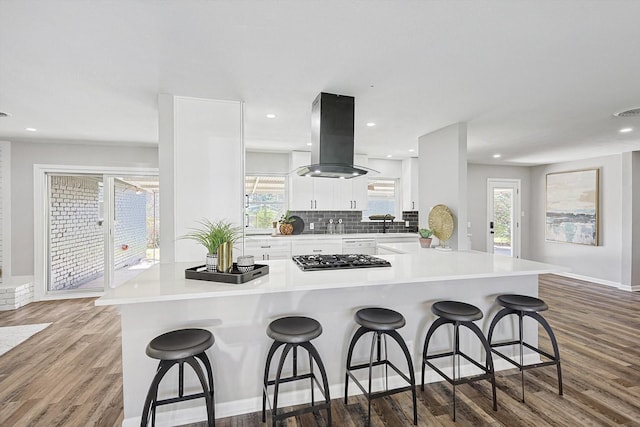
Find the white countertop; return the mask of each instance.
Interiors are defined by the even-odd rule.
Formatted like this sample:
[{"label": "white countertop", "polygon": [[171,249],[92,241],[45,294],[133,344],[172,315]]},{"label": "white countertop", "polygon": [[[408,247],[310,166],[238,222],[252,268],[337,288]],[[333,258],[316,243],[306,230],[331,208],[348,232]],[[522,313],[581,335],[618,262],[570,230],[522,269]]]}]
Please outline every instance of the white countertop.
[{"label": "white countertop", "polygon": [[116,288],[107,290],[104,295],[96,301],[96,305],[117,305],[233,296],[296,292],[356,287],[496,277],[516,276],[563,272],[568,270],[559,266],[472,251],[443,252],[432,249],[423,249],[412,253],[379,256],[391,262],[392,266],[388,267],[303,272],[290,260],[263,261],[270,266],[269,274],[241,285],[185,279],[184,270],[198,264],[197,262],[155,265],[137,277]]},{"label": "white countertop", "polygon": [[320,239],[370,239],[374,238],[383,240],[387,238],[405,238],[409,239],[418,237],[418,233],[360,233],[338,234],[331,234],[319,233],[317,234],[280,235],[274,236],[266,234],[246,235],[245,238],[246,241],[255,240],[262,240],[267,239],[282,240],[313,239],[313,240]]}]

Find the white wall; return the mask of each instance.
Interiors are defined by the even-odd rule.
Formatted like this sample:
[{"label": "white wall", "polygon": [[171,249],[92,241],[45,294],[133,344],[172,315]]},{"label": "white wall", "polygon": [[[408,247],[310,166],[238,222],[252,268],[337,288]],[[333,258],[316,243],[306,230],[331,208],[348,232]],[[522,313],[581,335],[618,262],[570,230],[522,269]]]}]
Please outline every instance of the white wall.
[{"label": "white wall", "polygon": [[290,172],[289,167],[290,157],[289,153],[279,153],[257,152],[253,152],[247,151],[245,154],[245,169],[247,175],[256,174],[286,174]]},{"label": "white wall", "polygon": [[471,235],[471,250],[486,251],[486,234],[488,226],[487,219],[487,182],[488,178],[505,179],[519,179],[521,183],[521,208],[525,215],[521,218],[521,258],[530,258],[529,245],[529,236],[531,212],[530,203],[531,192],[530,187],[530,167],[506,166],[497,166],[469,164],[467,169],[468,201],[468,221],[472,223],[468,231]]},{"label": "white wall", "polygon": [[0,250],[2,254],[0,261],[0,266],[2,269],[2,274],[0,278],[0,283],[4,278],[12,276],[11,239],[11,147],[11,143],[7,141],[0,141],[0,222]]},{"label": "white wall", "polygon": [[372,174],[371,178],[381,177],[382,178],[402,178],[402,160],[382,159],[373,159],[369,158],[367,167],[375,170],[381,172],[378,174]]},{"label": "white wall", "polygon": [[428,224],[428,216],[432,207],[438,204],[443,204],[450,208],[454,216],[454,229],[452,237],[446,242],[455,250],[468,250],[467,229],[467,127],[466,123],[457,123],[419,137],[419,224]]},{"label": "white wall", "polygon": [[89,143],[84,144],[76,143],[71,144],[47,142],[39,142],[35,141],[29,142],[25,141],[11,142],[11,157],[12,171],[11,182],[12,244],[11,249],[12,255],[12,275],[34,275],[34,232],[33,228],[34,220],[34,187],[33,178],[34,164],[76,165],[113,167],[117,166],[126,167],[154,168],[158,166],[158,152],[156,147],[138,147]]},{"label": "white wall", "polygon": [[[610,156],[534,167],[531,168],[531,179],[530,250],[530,259],[566,266],[572,269],[571,273],[598,279],[613,284],[621,283],[622,235],[622,188],[623,184],[621,155]],[[599,246],[592,246],[545,241],[545,209],[546,173],[568,171],[592,168],[600,168],[599,209]]]}]

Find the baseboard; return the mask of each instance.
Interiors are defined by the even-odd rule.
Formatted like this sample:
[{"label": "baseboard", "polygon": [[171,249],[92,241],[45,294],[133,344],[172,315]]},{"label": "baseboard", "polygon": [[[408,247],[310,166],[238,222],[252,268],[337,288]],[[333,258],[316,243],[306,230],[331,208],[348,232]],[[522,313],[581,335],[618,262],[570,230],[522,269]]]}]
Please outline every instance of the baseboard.
[{"label": "baseboard", "polygon": [[621,290],[630,291],[640,291],[640,285],[626,285],[621,283],[598,278],[587,276],[580,275],[572,273],[555,273],[557,275],[575,279],[594,283],[617,288]]},{"label": "baseboard", "polygon": [[[158,409],[156,423],[157,427],[168,427],[205,421],[204,401],[200,407],[176,409],[161,412],[162,408]],[[261,411],[262,405],[262,395],[257,397],[228,402],[215,403],[216,419]],[[287,407],[310,402],[310,393],[308,389],[303,391],[291,391],[279,394],[279,402],[278,407]],[[335,399],[344,397],[344,383],[330,385],[330,398]],[[509,369],[516,369],[513,365],[498,357],[494,357],[494,370],[499,371]],[[468,362],[460,365],[460,372],[462,376],[478,373],[479,369]],[[425,383],[430,383],[443,381],[442,377],[432,370],[427,368],[425,375]],[[390,375],[388,379],[389,388],[404,386],[406,382],[398,375]],[[122,427],[136,427],[140,425],[141,417],[137,416],[124,419],[122,423]],[[539,363],[541,360],[538,354],[533,353],[524,355],[524,364],[530,364]],[[384,386],[384,377],[375,377],[372,386],[374,390],[382,390]],[[360,389],[350,380],[349,387],[349,397],[362,394]],[[421,378],[420,367],[415,368],[416,387],[420,385]],[[321,393],[316,389],[315,397],[317,402],[322,399]],[[363,375],[366,375],[366,369],[362,369]]]}]

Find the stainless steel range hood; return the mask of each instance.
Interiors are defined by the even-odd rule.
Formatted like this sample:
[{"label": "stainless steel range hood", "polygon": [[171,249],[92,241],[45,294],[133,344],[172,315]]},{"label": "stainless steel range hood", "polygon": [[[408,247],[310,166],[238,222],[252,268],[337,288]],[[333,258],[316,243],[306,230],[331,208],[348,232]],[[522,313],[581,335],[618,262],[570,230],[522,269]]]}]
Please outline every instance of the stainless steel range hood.
[{"label": "stainless steel range hood", "polygon": [[360,166],[353,165],[354,155],[354,136],[355,102],[354,97],[324,93],[320,93],[312,103],[311,138],[312,145],[311,158],[312,165],[302,166],[294,171],[299,175],[317,177],[350,179],[367,173],[373,170]]}]

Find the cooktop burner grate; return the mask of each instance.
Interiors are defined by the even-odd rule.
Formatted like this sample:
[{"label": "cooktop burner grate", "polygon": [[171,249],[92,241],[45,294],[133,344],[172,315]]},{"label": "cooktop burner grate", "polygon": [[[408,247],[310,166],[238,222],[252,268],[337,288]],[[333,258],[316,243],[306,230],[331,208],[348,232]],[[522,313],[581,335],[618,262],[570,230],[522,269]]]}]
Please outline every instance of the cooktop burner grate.
[{"label": "cooktop burner grate", "polygon": [[301,255],[293,256],[292,259],[300,269],[304,271],[325,270],[360,268],[385,267],[390,267],[391,265],[388,261],[374,256],[362,254],[337,254],[323,255],[320,254],[316,255]]}]

